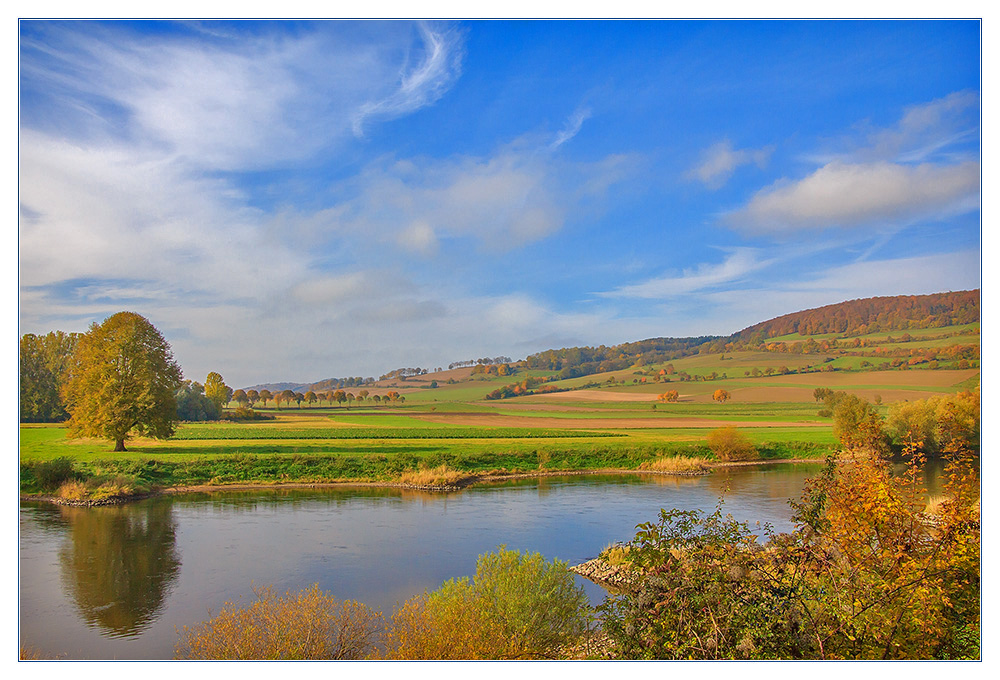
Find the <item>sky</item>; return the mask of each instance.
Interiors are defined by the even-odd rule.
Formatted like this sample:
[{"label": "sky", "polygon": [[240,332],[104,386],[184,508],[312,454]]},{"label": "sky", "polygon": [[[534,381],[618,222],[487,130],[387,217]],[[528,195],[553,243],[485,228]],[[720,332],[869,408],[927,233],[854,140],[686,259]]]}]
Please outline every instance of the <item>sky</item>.
[{"label": "sky", "polygon": [[331,377],[378,376],[398,367],[443,368],[454,361],[497,356],[520,358],[549,348],[620,343],[661,336],[726,335],[782,314],[857,298],[973,289],[981,286],[980,22],[974,21],[248,22],[19,22],[19,332],[80,331],[120,310],[140,312],[164,334],[188,380],[217,370],[233,388],[278,381],[309,382]]}]

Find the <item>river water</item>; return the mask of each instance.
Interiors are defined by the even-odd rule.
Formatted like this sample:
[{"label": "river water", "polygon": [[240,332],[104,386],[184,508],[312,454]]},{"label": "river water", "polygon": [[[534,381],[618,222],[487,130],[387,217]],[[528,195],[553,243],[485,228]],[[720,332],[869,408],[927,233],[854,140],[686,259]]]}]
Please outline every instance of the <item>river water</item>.
[{"label": "river water", "polygon": [[[252,598],[252,586],[272,585],[280,593],[317,584],[338,598],[359,600],[389,615],[395,604],[453,577],[473,575],[477,556],[503,545],[576,564],[594,557],[608,544],[633,538],[636,523],[657,520],[660,508],[713,510],[722,498],[724,510],[741,521],[771,523],[778,532],[791,529],[789,500],[799,498],[805,479],[820,470],[820,465],[785,463],[718,471],[702,478],[647,475],[548,477],[442,493],[354,487],[300,490],[225,491],[154,498],[122,507],[72,508],[22,501],[20,511],[20,642],[50,656],[71,659],[170,659],[181,627],[207,619],[227,601]],[[593,604],[604,598],[602,589],[580,578]]]}]

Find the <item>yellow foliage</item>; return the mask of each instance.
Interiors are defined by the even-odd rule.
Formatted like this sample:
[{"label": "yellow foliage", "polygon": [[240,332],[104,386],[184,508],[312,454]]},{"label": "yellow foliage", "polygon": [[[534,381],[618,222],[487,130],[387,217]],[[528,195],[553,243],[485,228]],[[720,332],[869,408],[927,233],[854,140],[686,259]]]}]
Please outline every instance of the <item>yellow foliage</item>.
[{"label": "yellow foliage", "polygon": [[668,456],[652,461],[643,462],[640,466],[640,470],[645,470],[668,473],[694,473],[708,471],[710,467],[708,459],[700,457],[674,456]]},{"label": "yellow foliage", "polygon": [[708,445],[713,454],[721,461],[743,461],[756,460],[759,456],[756,447],[748,437],[733,426],[729,426],[712,430],[707,437]]},{"label": "yellow foliage", "polygon": [[219,614],[207,621],[192,628],[184,627],[175,657],[185,659],[270,660],[321,659],[354,660],[363,658],[373,650],[381,627],[382,615],[362,604],[352,601],[338,601],[314,584],[312,588],[276,597],[270,586],[254,590],[255,600],[247,607],[231,602],[227,603]]}]

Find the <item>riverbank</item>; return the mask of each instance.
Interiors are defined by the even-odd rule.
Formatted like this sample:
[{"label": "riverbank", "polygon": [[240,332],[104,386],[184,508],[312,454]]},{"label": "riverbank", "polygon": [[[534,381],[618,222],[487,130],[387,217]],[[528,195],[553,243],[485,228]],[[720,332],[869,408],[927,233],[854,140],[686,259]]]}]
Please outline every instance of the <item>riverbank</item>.
[{"label": "riverbank", "polygon": [[394,481],[337,480],[310,482],[270,480],[248,482],[191,484],[145,490],[141,492],[120,494],[99,499],[67,498],[51,494],[20,494],[20,501],[44,502],[57,505],[81,507],[93,507],[121,505],[163,495],[178,495],[190,493],[209,493],[225,491],[284,489],[363,488],[382,488],[434,492],[455,492],[474,485],[500,484],[510,481],[539,478],[592,475],[636,475],[686,477],[706,475],[717,469],[758,466],[783,463],[821,463],[823,459],[811,458],[779,459],[733,462],[711,462],[708,470],[699,472],[673,472],[654,470],[609,468],[578,470],[545,470],[514,472],[504,472],[492,471],[480,474],[468,474],[450,484],[417,484]]}]

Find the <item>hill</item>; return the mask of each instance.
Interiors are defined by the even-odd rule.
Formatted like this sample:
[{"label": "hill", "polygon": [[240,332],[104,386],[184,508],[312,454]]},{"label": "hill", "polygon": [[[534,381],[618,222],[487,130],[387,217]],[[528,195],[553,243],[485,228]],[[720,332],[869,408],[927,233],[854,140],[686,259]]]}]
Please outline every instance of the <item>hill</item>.
[{"label": "hill", "polygon": [[788,314],[753,325],[731,336],[731,340],[744,341],[752,344],[784,335],[797,334],[803,336],[834,333],[849,337],[879,332],[943,327],[978,322],[980,318],[980,289],[967,291],[951,292],[917,296],[877,297],[853,300]]},{"label": "hill", "polygon": [[[507,362],[556,382],[638,368],[657,366],[694,356],[749,351],[821,355],[826,370],[853,370],[871,365],[882,368],[898,368],[904,363],[958,368],[961,360],[978,360],[978,337],[966,337],[967,328],[915,342],[910,331],[952,328],[980,322],[980,289],[918,296],[893,296],[858,299],[788,314],[753,325],[729,336],[660,337],[608,346],[549,349],[516,361]],[[422,369],[398,369],[380,378],[332,378],[311,383],[278,383],[254,386],[258,389],[322,392],[353,387],[398,388],[416,383],[468,381],[498,360],[463,361],[448,366],[463,366],[461,375],[439,369],[429,373]],[[872,338],[872,334],[903,331],[903,337]],[[783,369],[790,360],[784,359],[773,370]],[[496,373],[487,369],[481,379]],[[476,362],[475,370],[464,368]],[[763,361],[760,371],[769,368]],[[806,362],[813,371],[819,368]],[[799,370],[807,370],[805,363]]]}]

